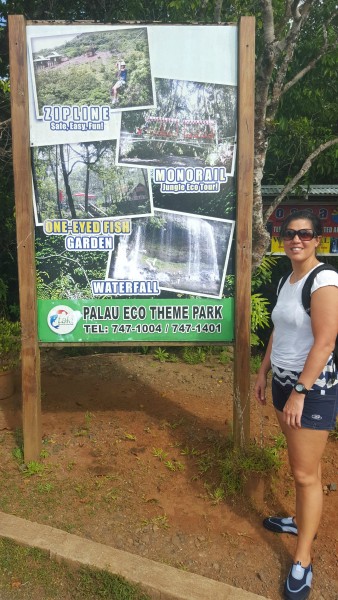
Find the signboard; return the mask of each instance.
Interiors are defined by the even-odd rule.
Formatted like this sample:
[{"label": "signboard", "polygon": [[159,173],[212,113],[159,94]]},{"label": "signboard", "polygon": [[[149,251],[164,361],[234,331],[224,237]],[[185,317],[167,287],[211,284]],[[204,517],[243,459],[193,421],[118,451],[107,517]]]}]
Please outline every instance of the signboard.
[{"label": "signboard", "polygon": [[118,342],[133,343],[157,342],[162,343],[223,343],[234,339],[233,275],[232,246],[236,209],[237,85],[237,26],[231,26],[89,25],[30,25],[26,27],[28,58],[29,119],[33,179],[38,311],[38,340],[44,343]]},{"label": "signboard", "polygon": [[282,221],[291,213],[298,210],[309,209],[318,216],[322,223],[323,235],[322,239],[317,251],[318,255],[338,255],[338,210],[337,205],[322,205],[312,206],[301,204],[296,205],[281,205],[273,212],[267,223],[268,230],[271,236],[271,253],[279,255],[284,254],[283,240],[279,236]]}]

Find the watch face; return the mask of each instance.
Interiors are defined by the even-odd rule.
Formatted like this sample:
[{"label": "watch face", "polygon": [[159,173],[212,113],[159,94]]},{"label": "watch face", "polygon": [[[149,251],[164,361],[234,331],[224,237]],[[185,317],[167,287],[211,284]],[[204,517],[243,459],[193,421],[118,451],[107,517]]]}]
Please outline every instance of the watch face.
[{"label": "watch face", "polygon": [[304,385],[300,383],[295,385],[295,390],[300,393],[305,393],[306,391],[306,389]]}]

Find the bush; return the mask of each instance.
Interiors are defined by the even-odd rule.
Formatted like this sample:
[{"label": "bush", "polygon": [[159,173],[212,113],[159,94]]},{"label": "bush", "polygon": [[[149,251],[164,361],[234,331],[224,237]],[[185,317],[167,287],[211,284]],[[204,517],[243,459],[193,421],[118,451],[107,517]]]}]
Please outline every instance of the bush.
[{"label": "bush", "polygon": [[0,371],[7,371],[13,369],[19,362],[21,346],[21,333],[20,324],[17,322],[12,322],[5,319],[0,319]]}]

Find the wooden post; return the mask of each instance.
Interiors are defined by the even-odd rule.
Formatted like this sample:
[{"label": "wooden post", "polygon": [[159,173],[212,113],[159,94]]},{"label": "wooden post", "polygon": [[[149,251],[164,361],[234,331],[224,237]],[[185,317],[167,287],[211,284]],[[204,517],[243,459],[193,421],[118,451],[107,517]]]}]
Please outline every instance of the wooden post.
[{"label": "wooden post", "polygon": [[20,15],[9,15],[9,38],[12,128],[14,181],[16,216],[18,267],[20,298],[20,309],[22,332],[22,400],[23,422],[24,454],[25,462],[38,460],[41,449],[41,421],[40,356],[37,337],[37,316],[34,229],[29,129],[28,90],[26,37],[26,26],[24,17]]},{"label": "wooden post", "polygon": [[254,147],[255,66],[255,17],[242,17],[239,26],[239,37],[238,82],[239,88],[238,111],[238,121],[237,194],[236,237],[236,280],[235,303],[235,345],[233,405],[234,443],[236,447],[243,447],[248,444],[250,437],[250,349],[251,295],[252,233],[253,181]]}]

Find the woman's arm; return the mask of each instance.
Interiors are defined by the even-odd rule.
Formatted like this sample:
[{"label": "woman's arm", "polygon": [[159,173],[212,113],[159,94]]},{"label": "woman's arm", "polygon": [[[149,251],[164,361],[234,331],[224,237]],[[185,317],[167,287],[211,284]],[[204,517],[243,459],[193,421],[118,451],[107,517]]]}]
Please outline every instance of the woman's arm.
[{"label": "woman's arm", "polygon": [[309,353],[302,372],[299,378],[306,388],[310,389],[322,371],[325,366],[329,356],[335,346],[335,342],[338,331],[338,287],[334,286],[326,286],[316,290],[311,297],[311,322],[314,339],[313,345]]},{"label": "woman's arm", "polygon": [[261,404],[266,405],[266,398],[265,393],[267,381],[267,375],[271,367],[271,359],[270,361],[271,354],[273,335],[272,331],[267,347],[265,354],[258,373],[254,389],[255,394],[256,398]]},{"label": "woman's arm", "polygon": [[[334,286],[326,286],[316,290],[311,297],[311,322],[314,339],[314,342],[311,348],[303,368],[302,372],[299,376],[299,380],[308,389],[310,389],[324,368],[328,358],[334,347],[338,329],[338,288]],[[299,428],[301,425],[301,419],[304,403],[305,395],[292,391],[283,411],[284,421],[293,428]]]}]

